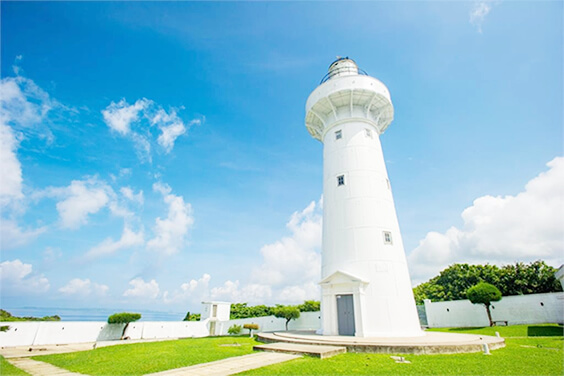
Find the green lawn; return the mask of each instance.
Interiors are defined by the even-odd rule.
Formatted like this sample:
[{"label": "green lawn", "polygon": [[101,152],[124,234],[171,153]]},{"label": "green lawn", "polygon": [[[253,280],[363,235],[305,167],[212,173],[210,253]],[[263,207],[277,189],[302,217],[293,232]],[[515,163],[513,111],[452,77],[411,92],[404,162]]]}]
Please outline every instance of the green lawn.
[{"label": "green lawn", "polygon": [[29,376],[29,374],[18,368],[9,363],[4,357],[0,355],[0,375],[21,376]]},{"label": "green lawn", "polygon": [[[506,347],[492,352],[489,357],[481,353],[441,355],[404,355],[412,364],[397,364],[386,354],[347,353],[323,360],[307,357],[243,373],[240,375],[560,375],[564,375],[563,327],[555,325],[523,325],[507,327],[438,329],[441,331],[493,335],[497,332],[506,339]],[[191,365],[251,353],[255,341],[247,337],[213,337],[115,346],[75,353],[34,357],[34,359],[41,360],[72,371],[93,375],[138,375]],[[220,346],[239,342],[240,346]]]},{"label": "green lawn", "polygon": [[560,375],[564,373],[563,358],[563,344],[562,327],[554,325],[531,325],[503,327],[439,329],[439,331],[494,335],[497,330],[506,340],[506,347],[492,351],[490,357],[481,353],[440,355],[404,355],[405,359],[410,361],[410,364],[397,363],[386,354],[347,353],[323,360],[307,357],[239,374],[240,375]]},{"label": "green lawn", "polygon": [[121,345],[100,348],[93,350],[63,354],[39,356],[33,357],[33,359],[50,363],[56,366],[72,371],[90,375],[140,375],[202,363],[209,362],[225,358],[252,353],[252,348],[256,343],[253,338],[245,337],[211,337],[209,338],[183,339],[179,340]]}]

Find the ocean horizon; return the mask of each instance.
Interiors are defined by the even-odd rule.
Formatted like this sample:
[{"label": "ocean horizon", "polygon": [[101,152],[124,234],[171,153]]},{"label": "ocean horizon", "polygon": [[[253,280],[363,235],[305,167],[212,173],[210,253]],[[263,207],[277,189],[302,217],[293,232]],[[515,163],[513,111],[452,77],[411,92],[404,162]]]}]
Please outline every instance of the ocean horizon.
[{"label": "ocean horizon", "polygon": [[132,309],[126,310],[122,309],[100,308],[73,308],[51,307],[0,307],[14,316],[22,317],[26,316],[39,317],[58,315],[62,321],[106,321],[111,314],[121,312],[131,312],[140,313],[142,316],[139,321],[182,321],[187,313],[185,312],[160,311]]}]

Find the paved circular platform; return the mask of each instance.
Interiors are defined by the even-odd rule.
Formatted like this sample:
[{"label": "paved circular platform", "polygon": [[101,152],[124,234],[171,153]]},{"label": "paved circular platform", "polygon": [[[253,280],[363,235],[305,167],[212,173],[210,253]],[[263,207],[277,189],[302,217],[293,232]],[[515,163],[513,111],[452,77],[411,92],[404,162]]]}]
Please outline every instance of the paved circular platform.
[{"label": "paved circular platform", "polygon": [[482,335],[436,332],[424,332],[424,336],[412,337],[363,337],[341,336],[328,336],[318,335],[311,331],[290,331],[287,332],[261,333],[257,335],[259,341],[267,343],[280,342],[317,345],[345,346],[348,352],[384,353],[395,354],[399,353],[408,354],[446,354],[480,352],[484,351],[484,345],[487,345],[489,350],[494,350],[505,346],[504,338]]}]

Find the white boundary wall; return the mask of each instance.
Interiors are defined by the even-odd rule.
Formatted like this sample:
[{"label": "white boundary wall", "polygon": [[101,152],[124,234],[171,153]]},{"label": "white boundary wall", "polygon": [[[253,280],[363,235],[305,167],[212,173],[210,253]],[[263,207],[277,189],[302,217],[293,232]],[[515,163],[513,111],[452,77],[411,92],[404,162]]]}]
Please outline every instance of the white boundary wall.
[{"label": "white boundary wall", "polygon": [[[0,332],[0,347],[26,346],[37,345],[81,343],[90,342],[118,340],[120,339],[124,324],[108,324],[104,322],[72,322],[59,321],[55,322],[0,322],[0,326],[7,325],[11,328],[6,332]],[[207,326],[208,320],[203,321],[157,322],[135,322],[130,324],[124,336],[132,339],[178,338],[195,337],[206,337],[209,333]]]},{"label": "white boundary wall", "polygon": [[[492,303],[491,312],[493,321],[508,321],[508,325],[551,323],[564,323],[564,292],[553,293],[507,296],[503,297],[500,301]],[[441,302],[431,302],[426,299],[425,304],[426,315],[429,327],[471,327],[490,326],[485,307],[480,304],[473,304],[468,300],[464,300]]]},{"label": "white boundary wall", "polygon": [[[104,322],[72,322],[58,321],[56,322],[0,322],[0,326],[8,325],[10,329],[6,332],[0,332],[0,347],[5,347],[80,343],[119,340],[125,324],[108,324]],[[200,321],[160,322],[136,322],[130,323],[125,335],[131,339],[150,339],[204,337],[209,336],[209,319]],[[229,327],[236,324],[242,326],[246,323],[255,323],[259,325],[258,332],[275,331],[285,331],[285,319],[277,318],[273,316],[222,321],[216,321],[216,335],[227,335]],[[292,320],[289,324],[289,330],[317,330],[320,326],[320,312],[303,312],[298,320]],[[241,335],[249,331],[243,329]]]}]

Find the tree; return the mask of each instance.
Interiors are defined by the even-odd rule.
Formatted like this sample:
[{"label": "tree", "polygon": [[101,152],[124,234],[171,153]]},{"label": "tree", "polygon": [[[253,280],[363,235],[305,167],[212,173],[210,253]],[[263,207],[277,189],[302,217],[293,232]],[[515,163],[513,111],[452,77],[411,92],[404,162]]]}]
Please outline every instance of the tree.
[{"label": "tree", "polygon": [[320,303],[319,301],[309,300],[305,300],[304,303],[297,306],[300,312],[315,312],[320,311]]},{"label": "tree", "polygon": [[193,314],[188,311],[186,314],[185,319],[184,317],[183,321],[199,321],[201,317],[201,314]]},{"label": "tree", "polygon": [[122,313],[117,313],[113,314],[108,317],[108,323],[111,324],[126,324],[123,329],[121,337],[121,339],[123,339],[127,328],[129,324],[130,323],[138,320],[141,318],[141,314],[137,313],[130,313],[124,312]]},{"label": "tree", "polygon": [[287,319],[285,324],[286,328],[286,332],[288,329],[288,325],[291,320],[296,319],[300,317],[300,310],[295,306],[278,306],[275,310],[274,315],[275,317]]},{"label": "tree", "polygon": [[501,300],[502,295],[499,289],[493,285],[485,282],[481,282],[476,285],[468,289],[467,294],[469,300],[474,304],[483,304],[486,309],[490,325],[490,328],[493,324],[490,309],[491,302]]}]

